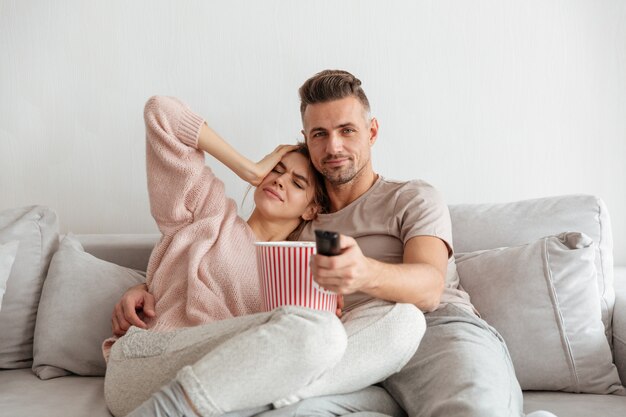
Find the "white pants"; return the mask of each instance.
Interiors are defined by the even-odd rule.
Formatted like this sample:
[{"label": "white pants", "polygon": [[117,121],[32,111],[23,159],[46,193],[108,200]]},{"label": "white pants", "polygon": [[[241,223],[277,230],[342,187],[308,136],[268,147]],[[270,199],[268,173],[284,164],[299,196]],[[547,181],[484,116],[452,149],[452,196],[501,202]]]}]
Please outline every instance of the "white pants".
[{"label": "white pants", "polygon": [[153,332],[132,327],[112,348],[105,379],[105,397],[108,407],[115,416],[126,415],[172,378],[177,378],[197,410],[204,416],[218,416],[232,411],[248,409],[269,404],[285,406],[306,398],[357,391],[382,380],[401,369],[414,354],[425,331],[424,315],[414,305],[390,303],[380,300],[374,300],[345,313],[340,322],[334,314],[292,306],[282,307],[270,312],[238,317],[195,327],[179,329],[169,332]]}]

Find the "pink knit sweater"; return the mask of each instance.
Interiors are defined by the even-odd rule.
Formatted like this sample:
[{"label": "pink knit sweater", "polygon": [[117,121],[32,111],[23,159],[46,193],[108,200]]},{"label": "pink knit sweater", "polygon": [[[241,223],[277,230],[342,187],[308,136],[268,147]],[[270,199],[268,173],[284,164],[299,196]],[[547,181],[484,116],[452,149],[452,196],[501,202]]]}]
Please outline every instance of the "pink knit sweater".
[{"label": "pink knit sweater", "polygon": [[[146,155],[148,186],[151,212],[163,236],[152,251],[147,270],[147,286],[156,299],[156,318],[147,322],[149,328],[156,331],[200,325],[214,321],[262,311],[261,287],[254,246],[255,236],[245,220],[237,215],[236,203],[225,195],[224,185],[205,164],[204,152],[197,147],[199,132],[204,120],[176,98],[154,96],[147,101],[144,111],[147,138]],[[103,347],[106,358],[114,338],[107,340]]]}]

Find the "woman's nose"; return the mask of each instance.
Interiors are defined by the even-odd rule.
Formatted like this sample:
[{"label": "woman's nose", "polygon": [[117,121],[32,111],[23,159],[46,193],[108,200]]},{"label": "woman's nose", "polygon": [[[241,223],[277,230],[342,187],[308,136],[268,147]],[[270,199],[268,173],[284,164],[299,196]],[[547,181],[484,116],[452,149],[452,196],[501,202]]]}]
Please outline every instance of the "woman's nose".
[{"label": "woman's nose", "polygon": [[279,177],[275,179],[274,182],[280,189],[283,189],[283,184],[281,180],[280,182],[280,178],[282,177]]}]

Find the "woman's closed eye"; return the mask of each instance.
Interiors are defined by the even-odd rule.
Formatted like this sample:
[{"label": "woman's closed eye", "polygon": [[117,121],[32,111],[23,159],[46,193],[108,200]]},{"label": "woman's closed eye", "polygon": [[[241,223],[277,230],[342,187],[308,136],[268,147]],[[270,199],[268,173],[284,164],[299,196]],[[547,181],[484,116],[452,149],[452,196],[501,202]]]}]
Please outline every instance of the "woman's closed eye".
[{"label": "woman's closed eye", "polygon": [[303,190],[304,188],[299,182],[294,180],[293,182],[296,187]]}]

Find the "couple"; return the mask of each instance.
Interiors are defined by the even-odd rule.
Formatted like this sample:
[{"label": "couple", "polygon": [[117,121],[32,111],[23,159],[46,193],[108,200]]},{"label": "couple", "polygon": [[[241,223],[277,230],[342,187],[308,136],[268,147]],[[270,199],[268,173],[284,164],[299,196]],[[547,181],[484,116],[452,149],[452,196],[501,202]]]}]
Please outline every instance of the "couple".
[{"label": "couple", "polygon": [[[299,88],[305,145],[282,145],[255,165],[242,156],[208,127],[204,120],[175,98],[153,97],[146,105],[148,187],[152,214],[162,234],[149,260],[146,285],[129,289],[113,312],[113,332],[119,337],[106,340],[103,349],[108,360],[105,388],[106,403],[115,416],[176,416],[259,415],[263,416],[314,415],[404,415],[398,404],[412,416],[522,416],[522,397],[506,347],[497,333],[476,316],[466,294],[460,290],[454,268],[447,270],[452,258],[451,224],[447,207],[435,189],[421,181],[400,182],[385,179],[373,171],[370,156],[379,129],[359,80],[346,71],[327,70],[314,75]],[[313,275],[320,286],[346,296],[336,315],[292,306],[262,313],[260,283],[253,242],[292,239],[313,240],[316,228],[341,232],[341,254],[335,257],[315,256],[312,262]],[[235,203],[225,197],[223,184],[204,164],[204,151],[213,156],[255,187],[255,209],[247,222],[237,216]]]}]

